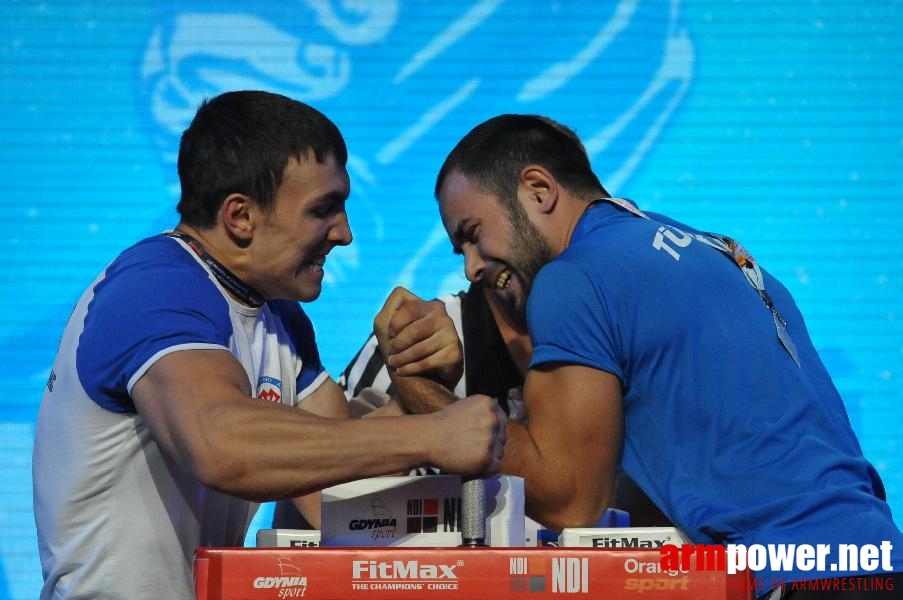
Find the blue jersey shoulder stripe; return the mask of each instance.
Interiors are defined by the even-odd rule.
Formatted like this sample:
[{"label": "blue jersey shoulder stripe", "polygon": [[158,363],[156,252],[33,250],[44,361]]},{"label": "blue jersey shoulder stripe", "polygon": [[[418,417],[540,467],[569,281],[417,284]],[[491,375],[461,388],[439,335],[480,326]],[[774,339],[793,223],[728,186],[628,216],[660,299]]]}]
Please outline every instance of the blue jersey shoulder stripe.
[{"label": "blue jersey shoulder stripe", "polygon": [[139,243],[125,251],[107,267],[103,276],[96,283],[84,317],[84,328],[78,342],[76,365],[82,388],[98,405],[115,412],[133,412],[135,408],[129,396],[129,385],[137,371],[147,369],[150,358],[164,355],[168,349],[180,346],[201,344],[228,347],[232,329],[227,302],[202,266],[174,240],[165,236],[155,236]]}]

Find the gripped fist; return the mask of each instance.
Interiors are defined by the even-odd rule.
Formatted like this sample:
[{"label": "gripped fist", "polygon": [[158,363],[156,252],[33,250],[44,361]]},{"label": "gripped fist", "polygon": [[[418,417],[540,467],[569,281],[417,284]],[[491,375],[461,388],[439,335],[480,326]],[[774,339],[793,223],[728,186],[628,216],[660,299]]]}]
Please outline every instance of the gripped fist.
[{"label": "gripped fist", "polygon": [[506,441],[506,416],[496,400],[486,395],[473,395],[453,403],[440,411],[429,415],[437,419],[437,428],[438,456],[434,464],[443,471],[467,476],[471,475],[490,476],[499,472],[504,455],[504,448]]},{"label": "gripped fist", "polygon": [[374,320],[374,330],[386,364],[399,376],[429,376],[452,391],[463,374],[463,351],[456,329],[441,300],[425,301],[402,287],[396,287],[390,295]]}]

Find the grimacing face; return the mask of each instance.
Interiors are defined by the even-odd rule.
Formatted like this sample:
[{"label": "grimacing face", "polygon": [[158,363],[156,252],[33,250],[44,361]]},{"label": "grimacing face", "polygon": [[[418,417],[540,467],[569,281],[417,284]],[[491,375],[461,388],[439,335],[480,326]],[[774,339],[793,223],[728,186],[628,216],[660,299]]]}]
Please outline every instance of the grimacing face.
[{"label": "grimacing face", "polygon": [[439,207],[442,220],[455,252],[464,255],[466,277],[471,281],[480,281],[489,293],[494,294],[500,306],[504,307],[516,324],[526,326],[526,304],[536,275],[542,266],[555,257],[546,239],[532,222],[518,199],[506,204],[496,197],[480,190],[473,180],[454,170],[445,179],[439,193]]},{"label": "grimacing face", "polygon": [[330,155],[323,163],[319,163],[311,150],[305,158],[289,160],[273,206],[265,213],[249,248],[252,273],[248,282],[270,299],[280,298],[311,302],[321,294],[325,259],[333,247],[351,244],[352,236],[345,206],[350,190],[350,181],[346,170]]}]

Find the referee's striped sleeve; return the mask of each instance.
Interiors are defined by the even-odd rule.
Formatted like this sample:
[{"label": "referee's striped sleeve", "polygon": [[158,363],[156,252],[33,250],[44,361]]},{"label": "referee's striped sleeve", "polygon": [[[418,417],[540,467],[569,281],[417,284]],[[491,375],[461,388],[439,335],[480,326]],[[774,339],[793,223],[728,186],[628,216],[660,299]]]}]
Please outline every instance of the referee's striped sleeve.
[{"label": "referee's striped sleeve", "polygon": [[[367,340],[340,376],[338,382],[344,391],[346,397],[349,401],[356,396],[365,388],[372,388],[391,395],[393,391],[390,377],[382,356],[379,350],[375,334],[371,334]],[[453,322],[460,340],[462,339],[461,300],[459,295],[451,295],[440,298],[445,305],[446,310]],[[466,378],[462,377],[458,387],[455,391],[459,396],[465,395],[463,387]]]},{"label": "referee's striped sleeve", "polygon": [[348,400],[359,394],[363,388],[371,387],[387,393],[391,383],[386,366],[379,351],[376,336],[372,333],[339,378],[338,383],[343,389]]}]

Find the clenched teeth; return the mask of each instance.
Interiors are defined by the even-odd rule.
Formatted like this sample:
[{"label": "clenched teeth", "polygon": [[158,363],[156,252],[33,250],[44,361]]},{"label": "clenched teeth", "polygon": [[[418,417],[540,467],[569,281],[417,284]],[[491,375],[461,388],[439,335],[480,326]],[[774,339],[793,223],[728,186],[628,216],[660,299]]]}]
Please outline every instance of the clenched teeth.
[{"label": "clenched teeth", "polygon": [[316,271],[322,270],[323,266],[325,262],[325,257],[319,257],[321,258],[311,259],[305,263],[306,268]]},{"label": "clenched teeth", "polygon": [[495,285],[497,289],[507,289],[510,283],[511,279],[511,274],[509,270],[504,270],[496,277]]}]

